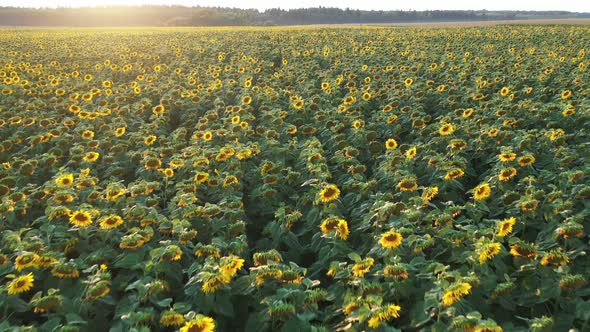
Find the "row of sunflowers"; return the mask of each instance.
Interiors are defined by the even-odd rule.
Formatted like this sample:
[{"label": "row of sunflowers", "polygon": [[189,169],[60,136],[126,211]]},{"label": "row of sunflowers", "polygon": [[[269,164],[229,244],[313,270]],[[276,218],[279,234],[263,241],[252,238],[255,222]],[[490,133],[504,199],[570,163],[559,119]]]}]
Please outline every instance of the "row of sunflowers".
[{"label": "row of sunflowers", "polygon": [[590,71],[590,27],[580,26],[506,26],[459,28],[325,27],[258,28],[1,29],[0,38],[0,314],[0,331],[374,331],[557,331],[590,329],[589,185]]}]

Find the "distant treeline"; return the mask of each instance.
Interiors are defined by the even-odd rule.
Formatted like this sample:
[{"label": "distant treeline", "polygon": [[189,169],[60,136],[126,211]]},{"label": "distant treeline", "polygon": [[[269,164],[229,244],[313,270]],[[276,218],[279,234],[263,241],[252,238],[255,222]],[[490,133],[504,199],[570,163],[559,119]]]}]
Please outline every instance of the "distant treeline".
[{"label": "distant treeline", "polygon": [[79,8],[44,8],[40,9],[28,8],[0,7],[0,26],[224,26],[247,25],[293,25],[316,24],[355,24],[409,22],[475,21],[488,20],[504,20],[546,18],[566,18],[587,17],[587,14],[574,13],[563,11],[532,12],[528,11],[437,11],[371,11],[318,7],[320,8],[294,9],[290,10],[274,9],[263,11],[252,9],[244,9],[213,7],[154,6],[115,6],[111,7]]}]

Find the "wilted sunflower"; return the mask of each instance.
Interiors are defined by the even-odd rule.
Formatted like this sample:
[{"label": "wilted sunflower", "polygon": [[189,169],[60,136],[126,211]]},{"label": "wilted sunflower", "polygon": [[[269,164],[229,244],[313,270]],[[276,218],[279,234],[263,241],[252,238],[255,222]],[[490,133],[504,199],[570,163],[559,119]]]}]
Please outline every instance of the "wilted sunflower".
[{"label": "wilted sunflower", "polygon": [[88,289],[86,296],[87,299],[93,300],[101,298],[107,295],[110,291],[110,282],[106,280],[101,280],[95,284],[91,285]]},{"label": "wilted sunflower", "polygon": [[7,289],[8,294],[13,295],[29,291],[33,287],[34,283],[34,278],[32,273],[17,277],[10,282],[9,283]]},{"label": "wilted sunflower", "polygon": [[340,191],[338,187],[334,184],[330,184],[324,188],[319,192],[318,196],[318,200],[324,203],[325,203],[338,199],[340,195]]},{"label": "wilted sunflower", "polygon": [[168,311],[164,311],[161,315],[160,321],[160,325],[165,326],[179,326],[185,323],[185,320],[183,315],[173,310],[166,310]]},{"label": "wilted sunflower", "polygon": [[416,178],[414,177],[409,177],[402,179],[397,185],[399,190],[408,192],[417,190],[418,186],[416,182]]},{"label": "wilted sunflower", "polygon": [[79,270],[76,267],[73,263],[59,263],[55,265],[51,271],[51,273],[53,276],[61,279],[66,278],[78,278],[80,274]]}]

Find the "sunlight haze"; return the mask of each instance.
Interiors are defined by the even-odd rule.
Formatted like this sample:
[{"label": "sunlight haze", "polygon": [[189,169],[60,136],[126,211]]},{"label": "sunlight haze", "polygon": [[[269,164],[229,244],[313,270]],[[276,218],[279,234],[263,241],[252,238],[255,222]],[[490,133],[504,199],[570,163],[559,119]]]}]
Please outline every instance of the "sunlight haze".
[{"label": "sunlight haze", "polygon": [[382,1],[368,0],[364,1],[338,0],[313,1],[309,0],[285,0],[281,1],[271,0],[242,1],[236,0],[201,0],[197,1],[183,0],[175,0],[171,1],[159,0],[81,0],[77,1],[57,0],[30,0],[14,1],[0,0],[0,6],[31,7],[74,7],[120,5],[173,5],[196,6],[213,6],[243,8],[254,8],[260,10],[279,7],[283,9],[316,7],[320,6],[369,10],[498,10],[533,10],[537,11],[554,10],[559,10],[577,12],[590,12],[590,2],[577,0],[549,1],[550,0],[528,1],[500,0],[482,2],[478,1],[458,0],[442,1],[438,0],[404,1]]}]

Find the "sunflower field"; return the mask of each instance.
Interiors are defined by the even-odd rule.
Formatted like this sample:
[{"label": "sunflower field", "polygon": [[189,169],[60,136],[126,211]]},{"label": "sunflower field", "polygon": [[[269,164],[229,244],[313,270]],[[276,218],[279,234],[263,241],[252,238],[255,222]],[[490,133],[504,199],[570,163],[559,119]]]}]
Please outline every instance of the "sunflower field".
[{"label": "sunflower field", "polygon": [[318,331],[590,331],[590,180],[590,26],[499,26],[479,27],[401,28],[389,27],[1,29],[0,38],[0,331]]}]

